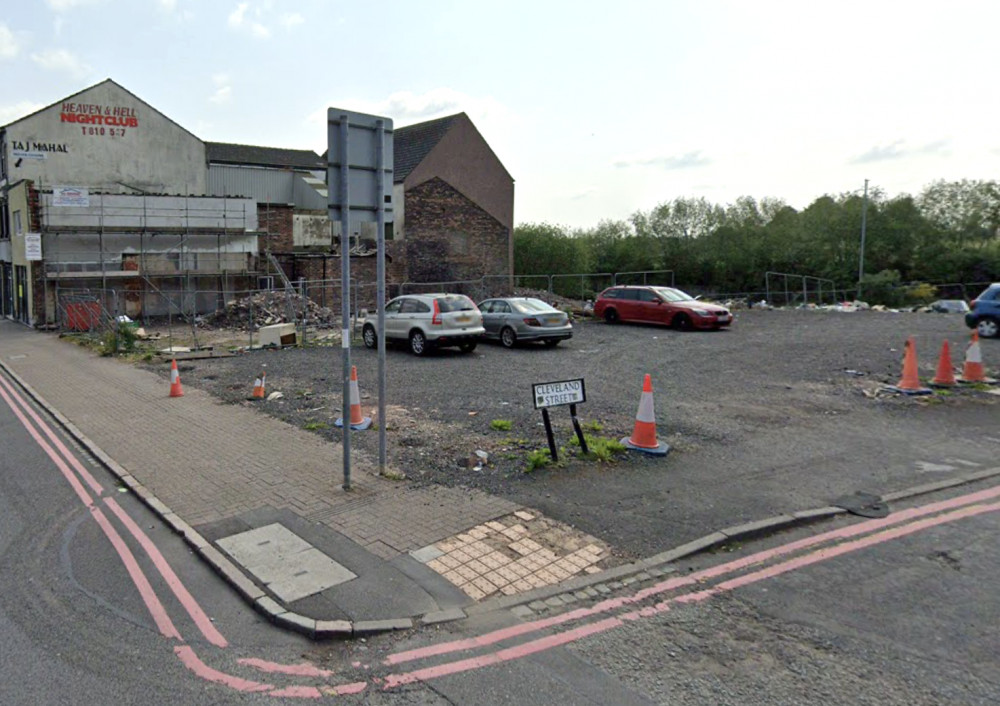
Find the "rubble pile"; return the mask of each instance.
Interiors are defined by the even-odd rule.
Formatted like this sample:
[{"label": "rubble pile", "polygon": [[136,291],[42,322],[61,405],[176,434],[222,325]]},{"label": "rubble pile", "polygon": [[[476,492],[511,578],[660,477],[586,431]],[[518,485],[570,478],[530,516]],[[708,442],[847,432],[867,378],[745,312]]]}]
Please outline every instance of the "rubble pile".
[{"label": "rubble pile", "polygon": [[585,302],[578,300],[565,297],[543,290],[517,287],[514,291],[514,296],[521,297],[528,297],[540,299],[563,311],[569,311],[575,314],[582,314],[586,307]]},{"label": "rubble pile", "polygon": [[206,328],[235,328],[246,329],[250,327],[256,330],[261,327],[281,323],[304,323],[308,326],[318,328],[337,328],[341,314],[329,308],[320,306],[311,300],[296,293],[275,290],[258,293],[228,302],[226,307],[200,319],[198,324]]}]

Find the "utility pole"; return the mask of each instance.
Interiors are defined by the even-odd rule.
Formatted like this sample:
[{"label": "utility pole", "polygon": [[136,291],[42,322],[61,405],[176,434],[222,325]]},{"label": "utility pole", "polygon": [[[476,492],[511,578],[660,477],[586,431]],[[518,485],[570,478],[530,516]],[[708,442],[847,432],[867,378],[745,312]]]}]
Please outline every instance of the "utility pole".
[{"label": "utility pole", "polygon": [[866,233],[866,219],[868,203],[868,179],[865,179],[864,186],[861,225],[861,234],[858,278],[857,295],[857,299],[860,300],[862,295],[862,281],[864,274],[864,260]]}]

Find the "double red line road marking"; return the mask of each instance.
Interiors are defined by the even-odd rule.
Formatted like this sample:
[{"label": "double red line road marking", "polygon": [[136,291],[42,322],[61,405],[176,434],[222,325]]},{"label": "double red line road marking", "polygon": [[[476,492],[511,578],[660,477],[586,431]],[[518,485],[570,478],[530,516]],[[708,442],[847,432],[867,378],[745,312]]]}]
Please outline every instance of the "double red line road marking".
[{"label": "double red line road marking", "polygon": [[[261,692],[283,697],[316,697],[357,693],[371,686],[384,689],[460,673],[518,659],[667,612],[674,605],[698,601],[943,524],[1000,510],[1000,486],[983,490],[815,535],[683,576],[670,578],[628,595],[604,600],[588,607],[467,638],[394,653],[375,665],[359,665],[364,676],[356,682],[315,684],[337,678],[335,673],[306,664],[285,665],[254,658],[239,659],[239,663],[263,672],[313,680],[313,684],[295,684],[283,687],[246,679],[214,669],[203,662],[181,636],[124,539],[98,505],[101,501],[140,545],[206,641],[217,648],[226,648],[229,644],[183,584],[153,542],[112,497],[105,496],[103,487],[65,446],[54,431],[4,377],[0,375],[0,396],[67,480],[116,550],[162,636],[180,643],[173,650],[184,666],[200,677],[238,691]],[[413,663],[427,664],[408,671],[390,671],[397,666]],[[558,632],[558,628],[578,622],[583,624]],[[373,676],[374,671],[389,671],[385,676]]]}]

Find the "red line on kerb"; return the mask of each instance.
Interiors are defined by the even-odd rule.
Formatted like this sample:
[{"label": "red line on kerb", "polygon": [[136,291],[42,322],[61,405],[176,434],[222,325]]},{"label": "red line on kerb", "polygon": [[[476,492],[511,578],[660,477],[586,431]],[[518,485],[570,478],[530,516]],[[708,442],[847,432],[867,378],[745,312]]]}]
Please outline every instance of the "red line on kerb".
[{"label": "red line on kerb", "polygon": [[268,691],[274,689],[274,685],[251,681],[220,672],[203,663],[191,647],[186,645],[174,647],[174,652],[186,667],[200,677],[206,680],[222,684],[237,691],[250,692]]},{"label": "red line on kerb", "polygon": [[738,577],[703,590],[671,598],[656,605],[615,618],[610,618],[561,633],[488,654],[404,673],[391,675],[386,678],[384,688],[388,689],[418,681],[431,679],[480,668],[522,657],[609,630],[635,620],[668,611],[671,605],[699,602],[720,594],[845,554],[915,533],[928,528],[990,512],[1000,511],[1000,503],[986,505],[974,505],[839,545],[821,549],[801,557],[797,557],[753,573]]},{"label": "red line on kerb", "polygon": [[418,648],[389,655],[382,663],[389,666],[449,653],[483,647],[568,622],[597,615],[668,591],[693,585],[705,579],[717,577],[780,556],[831,540],[842,539],[904,522],[914,518],[1000,496],[1000,486],[924,506],[900,511],[888,517],[873,520],[809,537],[681,577],[674,577],[639,591],[633,595],[603,601],[589,608],[576,609],[567,613],[498,630],[479,636]]},{"label": "red line on kerb", "polygon": [[297,676],[316,677],[326,677],[334,675],[334,672],[321,669],[309,663],[304,663],[292,665],[281,664],[256,658],[240,658],[238,663],[252,667],[264,672],[273,673],[278,673]]},{"label": "red line on kerb", "polygon": [[207,640],[217,647],[224,648],[228,646],[228,642],[217,629],[195,599],[186,588],[155,544],[138,526],[135,522],[118,504],[113,498],[108,498],[104,501],[129,531],[140,543],[171,590]]},{"label": "red line on kerb", "polygon": [[100,484],[66,447],[54,431],[35,411],[10,383],[0,377],[0,382],[20,404],[26,412],[39,427],[90,487],[95,494],[101,495],[104,489]]},{"label": "red line on kerb", "polygon": [[0,395],[6,402],[11,410],[38,445],[50,458],[66,479],[85,506],[93,508],[93,500],[73,473],[59,455],[57,455],[32,425],[3,388],[7,383],[0,377]]},{"label": "red line on kerb", "polygon": [[418,681],[436,678],[521,658],[545,650],[612,629],[623,624],[620,618],[608,618],[600,621],[558,634],[545,637],[516,646],[485,655],[400,674],[389,675],[384,682],[384,690]]}]

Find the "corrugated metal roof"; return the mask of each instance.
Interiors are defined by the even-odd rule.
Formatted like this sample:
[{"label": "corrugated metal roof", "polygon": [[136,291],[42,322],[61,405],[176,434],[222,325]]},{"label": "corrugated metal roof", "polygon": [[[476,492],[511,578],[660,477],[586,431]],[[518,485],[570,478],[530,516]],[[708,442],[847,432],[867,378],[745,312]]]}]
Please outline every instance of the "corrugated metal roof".
[{"label": "corrugated metal roof", "polygon": [[212,163],[248,165],[268,167],[307,169],[326,169],[326,163],[313,151],[213,142],[205,142],[208,161]]},{"label": "corrugated metal roof", "polygon": [[461,113],[454,115],[395,129],[393,142],[394,162],[393,182],[398,183],[404,181],[409,175],[441,140],[448,131],[455,120],[466,114]]}]

